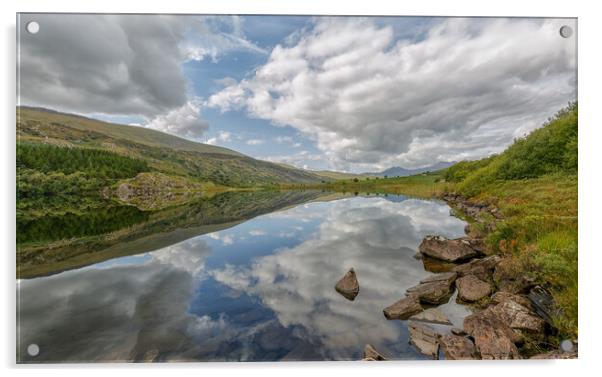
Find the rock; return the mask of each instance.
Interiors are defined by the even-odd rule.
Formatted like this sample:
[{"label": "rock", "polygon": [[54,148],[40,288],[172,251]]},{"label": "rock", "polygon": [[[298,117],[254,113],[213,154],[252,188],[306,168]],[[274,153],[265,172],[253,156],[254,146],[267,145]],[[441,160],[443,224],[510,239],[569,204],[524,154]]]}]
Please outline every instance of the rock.
[{"label": "rock", "polygon": [[476,256],[477,252],[472,248],[471,243],[468,238],[450,239],[440,236],[426,236],[421,243],[418,250],[424,255],[437,259],[449,262],[455,262],[472,258]]},{"label": "rock", "polygon": [[421,260],[423,257],[421,253],[419,252],[418,252],[412,256],[414,257],[412,258],[419,260]]},{"label": "rock", "polygon": [[408,326],[410,337],[410,343],[415,346],[417,350],[421,353],[434,359],[438,358],[439,345],[437,340],[438,336],[434,329],[428,326],[413,321],[409,321]]},{"label": "rock", "polygon": [[421,280],[420,283],[428,283],[435,282],[444,281],[449,285],[450,285],[456,280],[457,274],[456,272],[443,272],[445,273],[440,273],[429,276],[426,278]]},{"label": "rock", "polygon": [[356,274],[352,267],[335,285],[335,290],[349,300],[353,301],[359,293],[359,284],[357,279]]},{"label": "rock", "polygon": [[526,331],[536,333],[543,332],[545,323],[544,320],[537,316],[529,309],[512,300],[509,299],[496,305],[490,306],[489,309],[509,327],[513,329]]},{"label": "rock", "polygon": [[456,272],[460,277],[468,275],[473,275],[479,278],[479,279],[487,281],[492,279],[495,268],[502,258],[494,255],[480,259],[475,259],[470,261],[470,262],[459,265],[453,268],[452,271]]},{"label": "rock", "polygon": [[436,281],[424,283],[418,285],[410,288],[407,290],[406,295],[411,296],[413,295],[418,296],[419,300],[423,303],[437,305],[444,303],[448,301],[451,295],[451,290],[450,283],[445,280],[439,280],[441,281]]},{"label": "rock", "polygon": [[462,336],[464,336],[469,335],[462,329],[457,328],[453,328],[450,330],[453,335]]},{"label": "rock", "polygon": [[409,320],[420,322],[448,325],[452,325],[448,317],[440,310],[436,308],[431,308],[412,316]]},{"label": "rock", "polygon": [[473,342],[467,338],[462,336],[450,335],[442,335],[438,340],[439,344],[441,348],[444,353],[445,359],[452,360],[468,360],[475,359],[476,350]]},{"label": "rock", "polygon": [[531,301],[526,297],[521,295],[509,293],[509,292],[500,291],[493,294],[491,298],[491,304],[496,305],[508,301],[513,301],[521,305],[530,310],[534,310]]},{"label": "rock", "polygon": [[399,319],[403,320],[407,319],[413,315],[418,313],[423,310],[420,304],[418,296],[414,295],[411,295],[398,301],[383,310],[384,315],[388,320],[395,319]]},{"label": "rock", "polygon": [[387,359],[379,353],[371,344],[366,344],[366,345],[363,352],[364,358],[363,360],[370,361],[383,361]]},{"label": "rock", "polygon": [[514,343],[519,341],[517,334],[492,313],[488,309],[468,316],[464,320],[464,329],[469,335],[473,337],[476,348],[482,359],[520,359],[520,355]]},{"label": "rock", "polygon": [[477,301],[487,296],[492,292],[492,285],[479,279],[473,275],[467,275],[456,280],[456,284],[458,291],[458,298],[463,301],[470,302]]}]

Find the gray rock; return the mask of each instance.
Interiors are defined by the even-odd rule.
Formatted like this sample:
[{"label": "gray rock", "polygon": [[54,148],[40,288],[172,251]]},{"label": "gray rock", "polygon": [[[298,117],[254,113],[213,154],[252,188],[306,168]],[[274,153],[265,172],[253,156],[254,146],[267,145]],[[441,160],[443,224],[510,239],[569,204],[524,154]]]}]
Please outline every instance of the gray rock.
[{"label": "gray rock", "polygon": [[490,310],[508,326],[513,329],[536,333],[544,330],[545,321],[529,309],[513,300],[508,299],[496,305],[491,306]]},{"label": "gray rock", "polygon": [[467,316],[464,320],[464,329],[469,335],[473,337],[476,348],[482,359],[520,359],[520,355],[514,343],[520,341],[520,337],[509,327],[488,309],[487,309],[477,313]]},{"label": "gray rock", "polygon": [[478,301],[492,293],[492,286],[487,282],[482,281],[473,275],[467,275],[456,280],[456,284],[458,291],[458,298],[463,301],[470,302]]},{"label": "gray rock", "polygon": [[403,320],[407,319],[413,315],[418,313],[422,311],[423,309],[420,304],[418,296],[414,295],[411,295],[396,302],[383,310],[384,315],[388,320],[395,319],[399,319]]},{"label": "gray rock", "polygon": [[444,280],[439,280],[441,281],[437,281],[422,283],[416,286],[409,288],[406,293],[407,296],[416,295],[422,303],[437,305],[445,303],[448,301],[451,295],[451,288],[449,282]]},{"label": "gray rock", "polygon": [[453,335],[444,335],[439,337],[438,341],[441,348],[444,353],[445,359],[450,360],[468,360],[475,359],[476,349],[474,343],[466,337]]},{"label": "gray rock", "polygon": [[363,354],[364,358],[363,360],[370,361],[383,361],[387,359],[379,353],[371,344],[367,344],[364,348]]},{"label": "gray rock", "polygon": [[486,281],[491,280],[496,266],[500,262],[501,258],[498,256],[490,256],[485,258],[479,259],[475,259],[467,263],[462,264],[454,267],[452,271],[457,272],[458,276],[474,275],[480,279]]},{"label": "gray rock", "polygon": [[439,348],[438,339],[438,335],[435,330],[428,326],[414,321],[409,321],[408,326],[410,337],[410,343],[415,346],[417,350],[421,353],[434,359],[438,359],[438,352]]},{"label": "gray rock", "polygon": [[472,247],[470,239],[466,238],[450,239],[440,236],[426,236],[421,243],[418,250],[424,255],[437,259],[449,262],[456,262],[477,256],[477,251]]},{"label": "gray rock", "polygon": [[436,308],[431,308],[412,316],[409,320],[420,322],[448,325],[452,325],[449,319],[440,309]]},{"label": "gray rock", "polygon": [[356,274],[352,267],[335,285],[335,290],[349,300],[353,301],[359,293],[359,283],[357,279]]}]

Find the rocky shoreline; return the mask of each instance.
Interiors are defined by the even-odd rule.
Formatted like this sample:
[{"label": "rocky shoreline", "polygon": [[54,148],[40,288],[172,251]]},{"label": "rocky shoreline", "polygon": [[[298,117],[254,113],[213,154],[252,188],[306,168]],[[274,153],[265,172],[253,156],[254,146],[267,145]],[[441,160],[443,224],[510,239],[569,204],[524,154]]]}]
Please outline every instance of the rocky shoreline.
[{"label": "rocky shoreline", "polygon": [[[555,308],[552,298],[542,287],[537,286],[526,276],[518,276],[510,267],[510,259],[491,254],[484,242],[485,234],[469,223],[465,229],[466,237],[450,239],[437,235],[426,236],[420,245],[418,258],[422,259],[426,270],[435,273],[407,290],[404,297],[384,309],[383,314],[389,320],[407,320],[411,344],[421,353],[437,360],[441,352],[447,360],[549,359],[577,358],[577,341],[564,341],[560,349],[545,349],[534,355],[525,354],[522,346],[527,343],[546,344],[546,339],[555,332],[551,318]],[[458,195],[446,193],[442,197],[452,208],[452,216],[459,212],[468,216],[487,232],[495,230],[496,221],[503,218],[497,209],[490,204],[471,202]],[[474,312],[463,319],[463,329],[453,328],[444,314],[435,307],[449,301],[456,290],[458,303],[471,306]],[[366,345],[363,360],[386,360],[383,356],[371,345]],[[449,325],[449,331],[437,330],[428,324]]]}]

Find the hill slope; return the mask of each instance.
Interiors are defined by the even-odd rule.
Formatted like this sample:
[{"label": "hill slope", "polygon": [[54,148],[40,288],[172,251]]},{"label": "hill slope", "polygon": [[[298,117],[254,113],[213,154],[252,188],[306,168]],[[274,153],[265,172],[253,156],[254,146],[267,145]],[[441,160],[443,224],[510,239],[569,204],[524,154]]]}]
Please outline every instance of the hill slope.
[{"label": "hill slope", "polygon": [[[306,183],[319,182],[321,178],[311,172],[255,159],[228,149],[189,141],[178,137],[141,127],[120,125],[102,122],[79,116],[60,113],[43,109],[18,107],[17,128],[18,143],[41,144],[51,145],[57,148],[67,147],[74,148],[97,149],[142,161],[148,166],[148,170],[170,175],[184,176],[199,181],[210,181],[224,186],[243,187],[289,182]],[[37,166],[19,166],[18,160],[18,167],[39,170]]]},{"label": "hill slope", "polygon": [[432,172],[441,170],[452,166],[455,162],[438,162],[436,164],[422,168],[412,169],[408,169],[401,167],[392,167],[381,172],[365,173],[363,174],[365,175],[383,177],[401,177],[410,176],[427,172]]}]

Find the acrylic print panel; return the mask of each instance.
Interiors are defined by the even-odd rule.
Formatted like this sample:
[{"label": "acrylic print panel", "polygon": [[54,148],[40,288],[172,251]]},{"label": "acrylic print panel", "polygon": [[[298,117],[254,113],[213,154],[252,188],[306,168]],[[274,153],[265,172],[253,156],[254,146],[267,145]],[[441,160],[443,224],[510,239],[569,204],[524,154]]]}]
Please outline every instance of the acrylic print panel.
[{"label": "acrylic print panel", "polygon": [[577,358],[577,19],[552,18],[357,17],[55,14],[18,14],[17,201],[17,362],[22,363],[229,361]]}]

